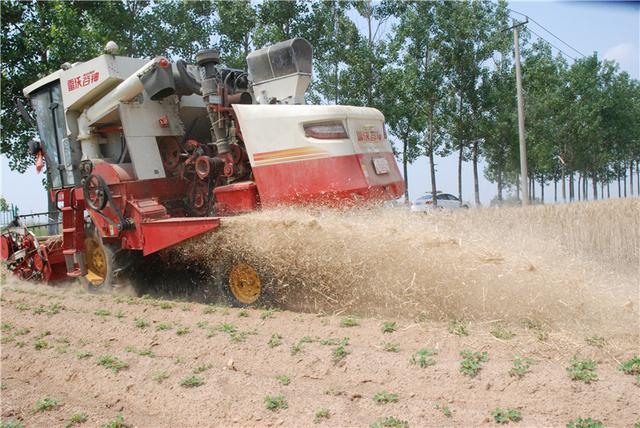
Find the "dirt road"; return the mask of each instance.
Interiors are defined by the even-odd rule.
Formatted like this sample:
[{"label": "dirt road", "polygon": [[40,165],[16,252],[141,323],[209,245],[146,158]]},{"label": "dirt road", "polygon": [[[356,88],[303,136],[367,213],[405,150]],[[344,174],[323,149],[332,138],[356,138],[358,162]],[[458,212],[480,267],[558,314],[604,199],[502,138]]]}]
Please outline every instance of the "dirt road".
[{"label": "dirt road", "polygon": [[[388,334],[381,330],[386,319],[366,319],[260,310],[243,310],[192,303],[112,295],[91,295],[74,286],[63,289],[17,283],[2,285],[2,388],[2,421],[17,420],[27,427],[64,426],[75,413],[87,414],[83,426],[101,426],[121,414],[126,424],[141,427],[259,426],[367,426],[377,422],[405,422],[410,426],[496,426],[492,412],[497,408],[516,409],[520,414],[519,426],[563,426],[577,417],[598,419],[608,426],[632,426],[640,420],[640,380],[619,370],[619,363],[638,354],[637,345],[623,337],[590,338],[574,337],[542,325],[515,323],[499,325],[490,321],[456,325],[434,322],[413,323],[401,320],[387,326]],[[597,362],[597,380],[588,383],[570,379],[567,369],[573,356]],[[467,362],[468,375],[461,373],[461,351],[486,352],[486,362]],[[514,355],[520,356],[522,377],[509,375],[514,366]],[[589,377],[588,370],[578,373],[584,378]]]}]

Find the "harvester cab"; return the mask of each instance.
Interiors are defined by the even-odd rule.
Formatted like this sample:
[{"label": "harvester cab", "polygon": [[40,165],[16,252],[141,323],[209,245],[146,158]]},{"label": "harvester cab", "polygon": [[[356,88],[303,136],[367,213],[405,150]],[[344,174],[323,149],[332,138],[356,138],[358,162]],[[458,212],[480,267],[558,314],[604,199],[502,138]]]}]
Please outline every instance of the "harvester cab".
[{"label": "harvester cab", "polygon": [[[132,250],[146,256],[218,228],[223,217],[286,204],[352,205],[375,200],[393,200],[403,195],[403,183],[385,131],[383,114],[373,108],[329,105],[306,105],[304,95],[312,76],[312,45],[299,37],[252,52],[247,58],[248,72],[222,66],[216,49],[198,52],[195,66],[163,57],[146,60],[115,55],[117,47],[110,41],[107,53],[82,63],[68,64],[24,89],[33,110],[40,140],[29,145],[32,154],[40,161],[45,160],[51,186],[51,197],[62,213],[61,253],[42,258],[45,265],[63,259],[67,276],[84,277],[90,290],[101,290],[113,283]],[[261,295],[261,281],[254,268],[245,263],[231,268],[223,284],[240,305],[255,303]],[[2,244],[18,252],[21,244],[4,235]]]}]

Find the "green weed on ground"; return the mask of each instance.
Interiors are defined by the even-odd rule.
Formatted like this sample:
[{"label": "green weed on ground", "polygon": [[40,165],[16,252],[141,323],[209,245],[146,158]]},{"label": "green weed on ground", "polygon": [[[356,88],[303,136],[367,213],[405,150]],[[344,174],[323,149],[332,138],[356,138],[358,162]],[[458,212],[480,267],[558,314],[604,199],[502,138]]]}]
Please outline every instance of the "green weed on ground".
[{"label": "green weed on ground", "polygon": [[590,345],[599,348],[604,348],[606,344],[606,341],[604,337],[596,335],[592,335],[594,336],[585,337],[585,342]]},{"label": "green weed on ground", "polygon": [[436,404],[435,407],[435,409],[440,410],[442,410],[441,411],[445,417],[450,417],[452,416],[452,412],[448,406],[449,405],[444,405]]},{"label": "green weed on ground", "polygon": [[394,352],[396,353],[400,351],[400,348],[398,343],[390,342],[384,342],[382,345],[383,350],[389,352]]},{"label": "green weed on ground", "polygon": [[160,371],[162,372],[157,372],[153,374],[152,379],[158,383],[161,383],[169,377],[167,373],[164,371]]},{"label": "green weed on ground", "polygon": [[507,424],[510,422],[518,422],[522,419],[521,414],[518,410],[509,408],[505,409],[497,408],[491,412],[491,413],[496,423],[501,424]]},{"label": "green weed on ground", "polygon": [[116,418],[102,425],[101,428],[131,428],[131,425],[127,424],[124,419],[124,417],[121,413],[116,416]]},{"label": "green weed on ground", "polygon": [[72,415],[69,420],[65,423],[65,428],[70,428],[76,425],[79,425],[87,421],[88,417],[86,413],[80,412]]},{"label": "green weed on ground", "polygon": [[184,378],[180,381],[180,385],[187,388],[191,388],[200,386],[204,384],[204,380],[201,377],[193,375]]},{"label": "green weed on ground", "polygon": [[570,365],[566,369],[570,379],[574,381],[581,381],[587,384],[598,380],[598,376],[596,372],[597,364],[595,361],[588,359],[581,360],[575,355],[570,361]]},{"label": "green weed on ground", "polygon": [[437,350],[433,349],[426,348],[422,348],[412,355],[410,362],[411,365],[416,365],[422,368],[429,366],[435,365],[435,359],[432,357],[437,354]]},{"label": "green weed on ground", "polygon": [[392,333],[396,331],[397,329],[397,323],[394,321],[387,321],[382,324],[381,329],[383,333]]},{"label": "green weed on ground", "polygon": [[600,421],[589,418],[583,418],[579,417],[568,422],[566,426],[568,428],[604,428],[604,424]]},{"label": "green weed on ground", "polygon": [[279,334],[273,334],[268,342],[268,346],[271,348],[273,348],[281,345],[282,343],[282,336]]},{"label": "green weed on ground", "polygon": [[279,383],[285,386],[289,385],[290,383],[290,377],[286,375],[278,375],[280,376],[276,376],[276,381],[277,379]]},{"label": "green weed on ground", "polygon": [[481,369],[484,363],[488,361],[488,352],[474,352],[467,350],[463,350],[460,354],[463,359],[461,362],[461,366],[459,370],[461,373],[470,377],[475,377]]},{"label": "green weed on ground", "polygon": [[97,364],[106,368],[110,369],[116,373],[124,369],[128,368],[128,363],[117,358],[109,355],[102,355],[96,360]]},{"label": "green weed on ground", "polygon": [[267,409],[273,411],[277,411],[281,409],[287,409],[288,405],[286,400],[284,396],[282,395],[270,396],[268,395],[264,397],[264,401]]},{"label": "green weed on ground", "polygon": [[408,422],[397,418],[392,416],[388,416],[386,417],[380,418],[371,424],[369,428],[408,428],[409,426]]},{"label": "green weed on ground", "polygon": [[315,413],[314,419],[314,423],[319,423],[323,420],[329,419],[331,415],[329,409],[325,408],[319,408]]},{"label": "green weed on ground", "polygon": [[60,406],[59,401],[53,398],[46,397],[44,398],[36,401],[34,409],[37,412],[43,412],[51,410],[56,408]]},{"label": "green weed on ground", "polygon": [[400,396],[396,393],[391,393],[384,390],[384,391],[376,393],[373,397],[373,401],[377,403],[378,404],[386,404],[398,401],[399,397]]},{"label": "green weed on ground", "polygon": [[516,335],[512,331],[508,329],[506,325],[503,323],[498,322],[493,325],[490,333],[495,337],[499,339],[506,340],[512,339]]},{"label": "green weed on ground", "polygon": [[460,320],[454,320],[449,324],[449,328],[448,329],[450,333],[460,336],[468,336],[467,325],[466,323]]},{"label": "green weed on ground", "polygon": [[354,317],[345,317],[347,318],[343,318],[340,322],[340,326],[343,327],[352,327],[359,326],[359,321]]},{"label": "green weed on ground", "polygon": [[534,361],[530,358],[523,358],[516,355],[513,361],[513,367],[509,371],[509,376],[521,378],[527,373],[530,372],[530,368]]},{"label": "green weed on ground", "polygon": [[635,356],[630,359],[621,363],[619,368],[623,373],[631,375],[640,375],[640,356]]}]

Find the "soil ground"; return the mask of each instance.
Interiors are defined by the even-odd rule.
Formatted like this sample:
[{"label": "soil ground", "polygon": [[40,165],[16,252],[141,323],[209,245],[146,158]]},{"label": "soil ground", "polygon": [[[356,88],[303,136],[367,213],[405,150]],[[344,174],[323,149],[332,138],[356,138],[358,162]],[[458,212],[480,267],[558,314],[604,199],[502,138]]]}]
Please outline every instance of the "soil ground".
[{"label": "soil ground", "polygon": [[[345,316],[322,316],[284,311],[244,310],[195,303],[116,295],[92,295],[75,286],[59,288],[5,281],[2,290],[1,396],[3,421],[15,420],[27,427],[62,427],[74,413],[87,413],[86,426],[101,426],[121,414],[128,425],[142,427],[261,426],[367,426],[388,415],[414,426],[496,426],[491,412],[498,407],[518,409],[522,418],[517,426],[563,426],[577,417],[599,419],[606,426],[632,426],[640,420],[640,389],[637,378],[619,371],[619,363],[638,354],[637,343],[605,337],[604,347],[589,345],[583,337],[573,337],[559,331],[531,328],[515,322],[501,327],[516,334],[511,340],[491,335],[497,324],[487,321],[467,324],[468,336],[452,334],[449,323],[397,321],[397,331],[383,334],[381,326],[386,319],[362,318],[352,327],[341,326]],[[570,379],[566,370],[573,355],[596,360],[598,380],[588,384]],[[488,360],[474,378],[460,373],[462,351],[488,352]],[[533,359],[530,371],[521,378],[508,375],[515,355]],[[420,348],[438,350],[431,365],[422,368],[409,361]],[[113,356],[129,365],[117,372],[96,363],[101,356]],[[286,400],[286,409],[268,410],[264,397],[280,395]],[[382,391],[397,394],[397,401],[379,405],[372,397]],[[35,411],[36,401],[49,397],[59,404],[48,411]],[[204,384],[194,387],[181,386],[180,381],[195,374]],[[348,338],[343,359],[334,358],[339,340]],[[384,351],[383,342],[395,343],[398,352]],[[291,382],[285,386],[275,377],[285,375]],[[327,417],[315,417],[319,409],[328,409]],[[450,417],[443,414],[444,405],[451,411]]]}]

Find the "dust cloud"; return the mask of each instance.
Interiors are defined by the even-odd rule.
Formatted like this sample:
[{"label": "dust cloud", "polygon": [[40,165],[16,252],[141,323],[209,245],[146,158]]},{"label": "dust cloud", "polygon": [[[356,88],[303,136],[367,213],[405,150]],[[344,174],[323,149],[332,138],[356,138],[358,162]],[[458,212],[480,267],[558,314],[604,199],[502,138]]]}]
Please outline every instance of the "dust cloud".
[{"label": "dust cloud", "polygon": [[190,241],[172,250],[173,257],[188,263],[197,263],[209,269],[213,278],[232,261],[246,261],[261,270],[279,306],[293,310],[326,313],[342,313],[421,320],[441,320],[462,319],[473,321],[514,320],[530,319],[582,330],[606,324],[608,329],[637,333],[638,317],[638,262],[640,255],[640,201],[634,200],[526,208],[504,208],[424,213],[413,213],[405,209],[377,207],[346,211],[283,208],[223,219],[218,231]]}]

